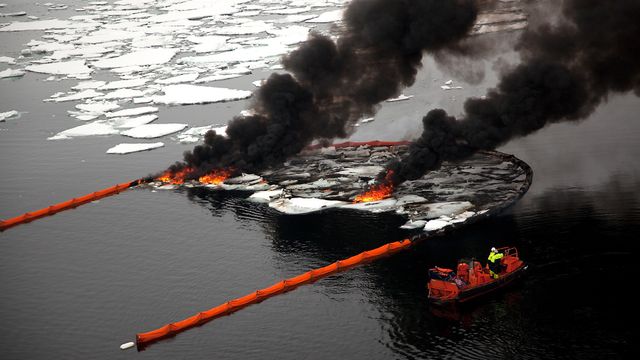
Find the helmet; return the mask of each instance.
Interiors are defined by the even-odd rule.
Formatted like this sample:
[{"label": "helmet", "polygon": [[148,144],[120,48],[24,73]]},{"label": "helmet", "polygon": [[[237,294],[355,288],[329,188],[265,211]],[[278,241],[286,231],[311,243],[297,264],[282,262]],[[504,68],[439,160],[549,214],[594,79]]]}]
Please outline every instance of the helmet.
[{"label": "helmet", "polygon": [[492,247],[491,250],[491,252],[497,253],[497,249],[494,247]]}]

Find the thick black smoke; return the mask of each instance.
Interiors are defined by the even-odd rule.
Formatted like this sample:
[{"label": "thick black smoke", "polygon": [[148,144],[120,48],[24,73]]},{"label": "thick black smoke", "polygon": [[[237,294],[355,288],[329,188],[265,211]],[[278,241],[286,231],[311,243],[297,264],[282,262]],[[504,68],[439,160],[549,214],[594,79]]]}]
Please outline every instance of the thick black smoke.
[{"label": "thick black smoke", "polygon": [[633,91],[640,96],[640,52],[636,47],[640,39],[640,0],[565,0],[562,5],[563,19],[557,23],[538,26],[525,32],[517,48],[521,54],[522,62],[503,76],[496,88],[489,91],[485,97],[468,99],[464,106],[465,113],[461,119],[450,117],[442,109],[432,110],[423,118],[424,132],[411,146],[409,155],[403,161],[391,163],[388,167],[394,171],[396,183],[420,177],[427,171],[438,168],[444,160],[454,161],[464,159],[479,149],[493,149],[514,138],[524,136],[554,122],[583,119],[611,94]]},{"label": "thick black smoke", "polygon": [[337,40],[315,33],[296,50],[283,58],[283,65],[290,74],[272,74],[254,95],[254,115],[237,117],[229,122],[226,138],[211,132],[206,134],[204,143],[185,153],[184,161],[173,166],[173,171],[189,165],[202,173],[215,168],[230,168],[251,172],[282,163],[289,157],[298,153],[315,139],[327,139],[346,137],[352,129],[352,125],[364,115],[372,115],[380,102],[399,94],[400,90],[414,83],[424,51],[443,49],[463,38],[473,26],[477,13],[475,0],[353,0],[345,11],[342,32]]}]

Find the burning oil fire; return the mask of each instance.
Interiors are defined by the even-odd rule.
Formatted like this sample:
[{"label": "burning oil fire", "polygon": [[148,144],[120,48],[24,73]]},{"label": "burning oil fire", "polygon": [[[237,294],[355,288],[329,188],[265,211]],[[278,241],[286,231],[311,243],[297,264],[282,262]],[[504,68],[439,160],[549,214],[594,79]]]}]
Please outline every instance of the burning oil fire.
[{"label": "burning oil fire", "polygon": [[393,171],[389,170],[387,173],[383,182],[378,184],[375,184],[369,188],[370,189],[362,194],[357,195],[353,201],[354,203],[369,202],[382,200],[387,198],[392,195],[394,190],[394,186],[391,178],[393,175]]},{"label": "burning oil fire", "polygon": [[158,177],[157,176],[156,181],[160,181],[166,183],[178,185],[185,183],[185,178],[194,170],[190,167],[186,167],[176,172],[172,172],[170,169],[166,171]]},{"label": "burning oil fire", "polygon": [[216,169],[206,175],[202,176],[198,179],[200,183],[207,184],[213,184],[217,185],[221,183],[232,175],[232,170],[224,169]]}]

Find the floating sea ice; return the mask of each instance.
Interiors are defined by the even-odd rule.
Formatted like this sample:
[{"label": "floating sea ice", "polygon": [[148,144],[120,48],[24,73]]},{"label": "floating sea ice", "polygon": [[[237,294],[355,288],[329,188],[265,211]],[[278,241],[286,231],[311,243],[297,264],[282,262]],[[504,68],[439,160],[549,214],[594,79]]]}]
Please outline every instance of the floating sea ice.
[{"label": "floating sea ice", "polygon": [[283,190],[281,189],[276,189],[278,190],[274,190],[260,191],[256,192],[249,197],[250,202],[251,201],[263,203],[267,203],[273,201],[273,200],[278,198],[283,194]]},{"label": "floating sea ice", "polygon": [[164,95],[156,96],[153,97],[155,103],[171,105],[177,105],[200,104],[231,101],[238,100],[247,98],[251,96],[253,92],[242,90],[214,87],[181,84],[179,85],[170,85],[163,88]]},{"label": "floating sea ice", "polygon": [[93,114],[102,114],[108,111],[115,110],[121,107],[115,102],[94,102],[96,103],[79,104],[75,106],[77,109]]},{"label": "floating sea ice", "polygon": [[298,8],[289,8],[277,9],[265,10],[264,13],[281,15],[285,15],[298,14],[310,11],[312,9],[309,7],[300,7]]},{"label": "floating sea ice", "polygon": [[152,113],[158,112],[158,107],[147,106],[145,107],[141,107],[125,109],[119,111],[104,113],[107,118],[123,117],[130,116],[134,116]]},{"label": "floating sea ice", "polygon": [[72,87],[73,90],[81,90],[92,89],[96,89],[106,84],[106,82],[104,81],[82,81],[77,84],[77,85]]},{"label": "floating sea ice", "polygon": [[26,73],[25,72],[21,70],[17,70],[11,69],[10,68],[0,72],[0,79],[3,78],[21,77],[22,76]]},{"label": "floating sea ice", "polygon": [[191,36],[186,39],[188,41],[197,44],[193,46],[193,50],[197,53],[212,52],[217,52],[231,50],[238,48],[238,45],[234,44],[228,44],[227,41],[230,38],[226,36],[208,35],[210,36]]},{"label": "floating sea ice", "polygon": [[9,118],[16,117],[19,115],[19,112],[15,110],[10,110],[12,111],[4,112],[0,112],[0,122],[4,122],[5,120]]},{"label": "floating sea ice", "polygon": [[449,80],[445,82],[445,85],[452,85],[453,84],[453,80]]},{"label": "floating sea ice", "polygon": [[414,97],[413,95],[408,95],[401,94],[401,95],[395,98],[388,99],[385,101],[389,102],[393,102],[402,101],[410,99]]},{"label": "floating sea ice", "polygon": [[463,89],[463,87],[459,86],[452,86],[446,85],[442,85],[441,88],[443,90],[450,90]]},{"label": "floating sea ice", "polygon": [[7,26],[0,28],[0,32],[24,31],[39,30],[63,29],[97,28],[101,23],[85,21],[81,22],[53,19],[51,20],[44,20],[24,22],[14,22]]},{"label": "floating sea ice", "polygon": [[239,25],[223,26],[217,27],[213,27],[211,31],[219,35],[242,35],[257,34],[271,29],[272,25],[263,21],[259,20],[257,21],[247,21]]},{"label": "floating sea ice", "polygon": [[423,228],[426,224],[427,222],[423,220],[419,220],[415,221],[409,220],[408,222],[403,225],[399,227],[402,229],[406,229],[410,230],[414,229]]},{"label": "floating sea ice", "polygon": [[263,83],[266,80],[262,79],[261,80],[257,80],[252,82],[253,85],[257,87],[261,87]]},{"label": "floating sea ice", "polygon": [[146,151],[162,147],[165,145],[161,142],[157,142],[155,143],[122,143],[111,148],[106,151],[107,154],[125,154],[143,151]]},{"label": "floating sea ice", "polygon": [[4,56],[0,56],[0,63],[15,64],[15,59],[11,57]]},{"label": "floating sea ice", "polygon": [[98,68],[103,69],[117,68],[133,66],[137,66],[161,64],[167,63],[174,57],[177,52],[177,49],[163,49],[151,48],[149,49],[139,50],[117,57],[105,59],[95,62],[93,65]]},{"label": "floating sea ice", "polygon": [[186,57],[179,59],[179,63],[228,63],[254,61],[281,55],[286,53],[290,50],[287,46],[280,44],[275,44],[271,46],[252,46],[215,54],[211,55],[196,56]]},{"label": "floating sea ice", "polygon": [[290,199],[282,198],[269,203],[269,207],[273,208],[283,213],[292,215],[312,213],[334,207],[347,204],[347,202],[327,200],[316,198],[292,198]]},{"label": "floating sea ice", "polygon": [[242,74],[217,74],[219,75],[214,75],[206,77],[200,78],[193,82],[196,84],[198,84],[210,82],[224,80],[235,78],[242,76]]},{"label": "floating sea ice", "polygon": [[128,88],[138,87],[146,84],[148,80],[140,78],[137,79],[123,80],[112,81],[100,87],[99,86],[99,90],[110,90]]},{"label": "floating sea ice", "polygon": [[123,129],[129,129],[137,127],[143,125],[148,124],[158,119],[158,116],[153,114],[146,114],[148,115],[137,116],[139,117],[128,118],[124,117],[111,119],[110,121],[115,128]]},{"label": "floating sea ice", "polygon": [[182,143],[193,143],[198,142],[209,130],[214,131],[218,135],[226,137],[227,136],[226,132],[227,126],[219,126],[209,125],[211,126],[194,127],[185,131],[181,133],[177,136],[178,140]]},{"label": "floating sea ice", "polygon": [[57,140],[66,139],[74,137],[118,134],[119,131],[115,129],[109,124],[104,121],[98,121],[87,124],[75,127],[61,132],[53,136],[48,138],[47,140]]},{"label": "floating sea ice", "polygon": [[424,227],[425,232],[426,231],[433,231],[441,229],[451,224],[452,223],[446,222],[448,221],[441,220],[435,219],[437,220],[431,220],[426,223]]},{"label": "floating sea ice", "polygon": [[89,74],[94,70],[86,66],[85,60],[72,60],[74,61],[60,62],[56,62],[45,64],[31,65],[26,67],[25,70],[33,72],[60,75],[85,74]]},{"label": "floating sea ice", "polygon": [[289,15],[283,18],[274,20],[269,20],[275,23],[293,23],[304,22],[308,20],[313,19],[318,17],[318,15],[314,14],[297,14],[293,15]]},{"label": "floating sea ice", "polygon": [[397,209],[396,204],[397,202],[395,198],[382,199],[384,200],[358,203],[348,203],[341,206],[341,208],[372,212],[373,213],[378,213],[395,211]]},{"label": "floating sea ice", "polygon": [[116,99],[127,99],[144,96],[144,94],[142,91],[133,89],[119,89],[112,92],[108,93],[104,95],[103,99],[107,100]]},{"label": "floating sea ice", "polygon": [[126,131],[122,132],[122,136],[123,135],[135,138],[155,138],[165,136],[182,130],[187,127],[187,124],[170,123],[168,124],[148,124],[139,126]]},{"label": "floating sea ice", "polygon": [[185,74],[169,78],[164,79],[160,79],[153,81],[156,83],[162,84],[164,85],[181,83],[194,81],[198,78],[199,74],[197,73],[188,73],[190,74]]},{"label": "floating sea ice", "polygon": [[344,10],[343,9],[339,9],[337,10],[329,11],[321,14],[317,17],[306,21],[308,23],[330,23],[340,21],[342,18]]},{"label": "floating sea ice", "polygon": [[364,118],[359,122],[363,123],[367,123],[372,122],[375,120],[375,117],[367,117],[369,118]]},{"label": "floating sea ice", "polygon": [[59,102],[74,101],[88,99],[97,97],[103,95],[103,93],[98,92],[93,89],[88,89],[83,91],[65,96],[58,96],[43,100],[49,102]]},{"label": "floating sea ice", "polygon": [[14,17],[25,16],[27,13],[24,11],[17,11],[19,12],[4,13],[0,13],[0,17]]},{"label": "floating sea ice", "polygon": [[139,98],[134,98],[133,101],[134,104],[144,104],[152,102],[153,99],[150,97],[137,97]]}]

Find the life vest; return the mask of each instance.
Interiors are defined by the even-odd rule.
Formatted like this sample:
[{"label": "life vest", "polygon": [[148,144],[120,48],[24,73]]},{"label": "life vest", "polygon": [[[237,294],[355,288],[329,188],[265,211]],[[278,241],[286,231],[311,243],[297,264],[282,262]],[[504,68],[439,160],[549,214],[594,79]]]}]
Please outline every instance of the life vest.
[{"label": "life vest", "polygon": [[488,261],[495,264],[496,260],[502,259],[504,255],[501,253],[497,253],[491,252],[488,257]]}]

